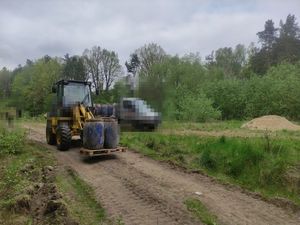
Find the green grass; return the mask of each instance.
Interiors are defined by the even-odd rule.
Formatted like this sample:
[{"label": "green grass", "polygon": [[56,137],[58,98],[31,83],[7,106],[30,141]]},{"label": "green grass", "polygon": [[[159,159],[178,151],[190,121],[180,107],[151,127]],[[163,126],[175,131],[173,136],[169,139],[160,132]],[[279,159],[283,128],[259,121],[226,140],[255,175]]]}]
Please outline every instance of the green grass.
[{"label": "green grass", "polygon": [[28,114],[28,112],[24,112],[21,118],[18,119],[18,121],[23,122],[38,123],[46,123],[45,113],[33,117]]},{"label": "green grass", "polygon": [[[22,151],[20,151],[16,154],[6,154],[8,155],[1,154],[0,159],[0,165],[1,163],[0,172],[0,221],[5,221],[4,225],[5,224],[30,224],[31,219],[29,215],[21,214],[12,210],[20,196],[26,196],[27,188],[35,182],[40,182],[41,178],[38,174],[42,167],[49,165],[54,165],[54,159],[50,153],[45,150],[41,150],[38,146],[32,143],[25,143],[22,147]],[[26,165],[34,165],[34,170],[27,173],[23,173],[22,170]]]},{"label": "green grass", "polygon": [[161,124],[160,129],[164,130],[165,129],[171,129],[182,130],[186,129],[191,130],[212,131],[216,131],[216,130],[220,131],[229,130],[235,130],[240,129],[240,128],[244,122],[244,121],[233,120],[229,120],[227,121],[223,121],[207,122],[203,123],[189,122],[191,123],[183,122],[165,121]]},{"label": "green grass", "polygon": [[275,139],[270,137],[252,138],[203,137],[167,135],[156,133],[128,133],[124,132],[121,136],[121,144],[127,146],[155,159],[169,162],[186,168],[189,170],[200,170],[225,182],[233,183],[248,189],[252,191],[259,192],[267,197],[273,197],[278,196],[287,198],[300,205],[300,195],[299,185],[295,179],[289,176],[289,172],[298,168],[300,164],[300,140],[294,139]]},{"label": "green grass", "polygon": [[58,175],[56,183],[59,189],[63,195],[65,200],[67,203],[70,212],[73,218],[75,218],[80,224],[84,225],[104,223],[106,219],[104,210],[101,206],[95,199],[94,191],[82,180],[78,176],[76,173],[69,169],[66,173]]},{"label": "green grass", "polygon": [[207,225],[217,225],[217,217],[211,213],[201,201],[197,199],[189,198],[184,202],[188,210],[197,218],[203,223]]},{"label": "green grass", "polygon": [[[238,136],[251,136],[255,135],[260,137],[265,135],[265,131],[261,130],[251,130],[240,127],[248,121],[230,120],[225,120],[223,121],[216,121],[200,123],[193,122],[167,121],[163,121],[159,127],[158,132],[163,133],[166,131],[175,131],[179,132],[188,131],[198,131],[217,132],[228,131],[232,132]],[[300,132],[298,131],[281,130],[277,131],[269,132],[269,135],[276,138],[285,139],[300,139]],[[296,121],[293,121],[294,124],[300,124]]]}]

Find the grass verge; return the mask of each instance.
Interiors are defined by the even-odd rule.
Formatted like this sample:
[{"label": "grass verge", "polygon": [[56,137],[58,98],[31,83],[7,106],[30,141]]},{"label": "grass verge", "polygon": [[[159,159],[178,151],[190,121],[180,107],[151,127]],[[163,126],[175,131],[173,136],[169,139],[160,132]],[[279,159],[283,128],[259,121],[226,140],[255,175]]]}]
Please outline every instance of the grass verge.
[{"label": "grass verge", "polygon": [[197,199],[189,198],[184,202],[188,210],[197,218],[203,223],[207,225],[217,225],[217,217],[211,213],[201,201]]},{"label": "grass verge", "polygon": [[108,221],[105,215],[104,210],[101,206],[95,199],[92,189],[85,183],[73,172],[57,164],[57,162],[52,152],[41,145],[26,140],[24,132],[12,130],[8,131],[0,128],[0,224],[6,225],[45,224],[117,224]]},{"label": "grass verge", "polygon": [[244,121],[234,120],[230,120],[226,121],[222,121],[208,122],[203,123],[189,122],[163,121],[163,122],[160,127],[160,129],[165,130],[163,129],[167,129],[186,130],[184,129],[191,130],[212,131],[216,131],[216,130],[220,131],[229,130],[236,130],[240,129]]},{"label": "grass verge", "polygon": [[36,184],[42,182],[41,169],[46,166],[53,166],[55,162],[51,154],[43,149],[43,150],[33,143],[24,142],[22,146],[22,150],[18,150],[16,154],[5,154],[1,153],[0,160],[1,167],[0,168],[0,224],[8,225],[9,224],[31,224],[32,219],[32,215],[29,213],[30,209],[22,206],[22,201],[26,202],[29,198],[28,191]]},{"label": "grass verge", "polygon": [[86,184],[73,170],[69,169],[58,175],[56,179],[56,183],[59,188],[60,192],[63,194],[64,198],[67,203],[69,210],[73,218],[80,224],[84,225],[95,224],[96,220],[99,223],[103,222],[105,217],[105,213],[101,205],[97,202],[95,197],[94,192],[91,187]]},{"label": "grass verge", "polygon": [[121,137],[121,144],[136,150],[146,155],[158,160],[167,161],[190,170],[200,170],[225,182],[233,183],[243,187],[249,190],[261,193],[264,197],[282,197],[290,199],[299,206],[300,204],[300,189],[299,185],[300,163],[300,141],[289,139],[274,139],[270,137],[251,138],[208,137],[167,135],[156,133],[129,133],[124,132]]}]

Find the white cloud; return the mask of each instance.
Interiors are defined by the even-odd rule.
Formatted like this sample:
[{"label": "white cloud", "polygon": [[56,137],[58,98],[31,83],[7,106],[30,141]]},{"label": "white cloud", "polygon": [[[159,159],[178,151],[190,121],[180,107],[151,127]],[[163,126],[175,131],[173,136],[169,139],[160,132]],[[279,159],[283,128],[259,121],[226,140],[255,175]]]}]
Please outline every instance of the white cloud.
[{"label": "white cloud", "polygon": [[187,1],[177,0],[154,0],[150,1],[134,0],[102,1],[92,0],[88,1],[72,0],[58,1],[60,0],[46,1],[33,0],[21,1],[0,0],[0,67],[5,66],[12,68],[20,64],[24,64],[27,58],[32,59],[39,58],[46,54],[53,56],[62,56],[67,53],[81,55],[84,49],[97,45],[117,52],[123,62],[128,58],[129,54],[139,47],[150,42],[155,42],[161,45],[168,53],[181,55],[191,52],[199,52],[203,57],[219,47],[234,46],[240,43],[248,45],[252,41],[257,41],[256,33],[263,29],[264,23],[267,19],[272,19],[277,26],[280,19],[285,19],[288,13],[294,14],[300,12],[300,4],[298,0],[275,1],[267,0],[263,1],[255,0],[245,2],[236,0],[215,1],[211,0],[191,0]]}]

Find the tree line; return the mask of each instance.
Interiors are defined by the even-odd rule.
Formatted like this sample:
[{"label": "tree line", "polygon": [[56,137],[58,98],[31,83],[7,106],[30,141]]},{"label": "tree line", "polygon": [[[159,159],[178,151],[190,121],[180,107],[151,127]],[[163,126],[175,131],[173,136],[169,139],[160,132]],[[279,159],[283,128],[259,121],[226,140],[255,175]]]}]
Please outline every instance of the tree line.
[{"label": "tree line", "polygon": [[177,120],[204,121],[212,119],[243,119],[268,114],[276,114],[286,116],[292,119],[299,119],[300,97],[300,31],[295,15],[288,15],[284,21],[280,21],[277,28],[272,20],[267,20],[262,31],[257,32],[259,46],[252,43],[247,47],[241,44],[231,47],[220,48],[212,52],[203,59],[197,54],[191,53],[181,57],[177,55],[169,55],[160,45],[153,43],[147,44],[133,51],[123,67],[120,63],[117,53],[97,46],[85,50],[81,56],[71,56],[67,54],[62,58],[45,56],[34,61],[27,60],[25,66],[20,66],[11,71],[4,68],[0,71],[1,99],[9,99],[8,104],[22,108],[34,115],[47,111],[51,104],[52,97],[50,93],[52,84],[59,79],[65,79],[88,80],[92,82],[94,97],[95,102],[117,102],[121,96],[136,96],[145,99],[156,109],[162,112],[165,119]]}]

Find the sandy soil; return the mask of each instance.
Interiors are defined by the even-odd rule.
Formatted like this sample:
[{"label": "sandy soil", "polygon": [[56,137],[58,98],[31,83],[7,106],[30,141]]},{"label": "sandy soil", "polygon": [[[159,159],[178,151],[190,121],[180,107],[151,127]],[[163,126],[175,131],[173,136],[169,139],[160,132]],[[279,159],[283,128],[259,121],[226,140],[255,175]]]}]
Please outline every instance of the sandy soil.
[{"label": "sandy soil", "polygon": [[256,118],[242,125],[242,128],[246,128],[254,130],[267,130],[271,131],[284,130],[298,131],[300,130],[300,126],[292,123],[284,117],[279,116],[275,115],[268,115],[257,118]]},{"label": "sandy soil", "polygon": [[[183,171],[173,168],[166,164],[158,162],[143,156],[140,154],[129,151],[119,154],[97,158],[82,158],[79,154],[79,148],[75,147],[66,152],[58,152],[55,147],[51,147],[55,153],[58,160],[62,163],[70,166],[79,173],[81,177],[93,187],[98,198],[111,217],[121,216],[126,225],[137,225],[141,224],[148,225],[159,224],[163,225],[186,224],[202,224],[193,218],[184,205],[184,200],[189,197],[199,198],[218,218],[221,224],[253,224],[257,225],[264,224],[300,224],[300,217],[299,213],[293,213],[247,194],[237,188],[231,188],[225,185],[220,184],[209,177],[198,174],[188,174]],[[26,126],[29,130],[29,137],[34,140],[44,143],[45,141],[44,127],[39,125],[33,126]],[[195,192],[202,192],[200,196],[196,195]]]}]

